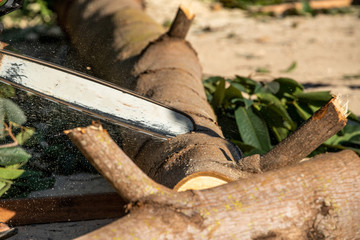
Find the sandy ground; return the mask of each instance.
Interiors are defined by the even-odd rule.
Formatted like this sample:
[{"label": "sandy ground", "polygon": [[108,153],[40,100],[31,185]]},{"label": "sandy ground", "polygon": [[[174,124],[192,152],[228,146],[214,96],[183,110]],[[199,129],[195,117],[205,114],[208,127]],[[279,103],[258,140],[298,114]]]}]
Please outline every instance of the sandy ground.
[{"label": "sandy ground", "polygon": [[[203,67],[204,75],[219,75],[231,77],[235,75],[246,75],[254,74],[257,68],[265,68],[270,70],[270,74],[266,75],[255,76],[256,78],[266,80],[281,76],[291,77],[304,84],[311,90],[330,90],[336,93],[342,93],[349,101],[350,109],[360,116],[360,78],[344,79],[345,75],[360,75],[360,19],[358,14],[353,14],[330,16],[322,15],[315,17],[288,17],[283,19],[271,18],[255,18],[247,17],[243,11],[222,9],[215,11],[211,9],[211,3],[199,0],[188,1],[182,0],[147,0],[147,12],[160,23],[166,23],[173,18],[180,3],[190,6],[196,16],[195,20],[187,39],[191,42],[197,52]],[[113,220],[101,220],[97,221],[76,222],[57,224],[42,224],[19,227],[19,233],[11,240],[38,239],[71,239],[96,229],[108,223]],[[77,184],[73,184],[71,178],[59,178],[54,190],[41,193],[34,193],[33,195],[69,194],[89,191],[95,189],[103,191],[112,189],[101,179],[96,178],[94,185],[89,184],[87,176],[80,175],[71,177],[76,179]],[[295,60],[298,67],[291,73],[282,73]]]},{"label": "sandy ground", "polygon": [[[276,77],[283,76],[290,77],[304,84],[310,88],[316,87],[316,90],[332,90],[335,94],[340,93],[349,100],[349,108],[360,116],[360,107],[357,103],[360,97],[360,21],[359,14],[338,15],[334,16],[320,15],[312,17],[261,18],[247,17],[245,11],[237,10],[222,9],[215,11],[211,9],[210,4],[203,1],[177,0],[168,1],[164,0],[148,1],[148,14],[161,23],[167,22],[173,18],[180,3],[190,7],[196,15],[195,21],[187,38],[196,50],[202,65],[204,74],[228,76],[240,75],[247,76],[255,73],[257,68],[265,68],[271,71],[268,76],[261,76],[257,78],[270,80]],[[298,65],[292,73],[282,73],[295,61]],[[349,75],[358,75],[357,79],[343,79]]]}]

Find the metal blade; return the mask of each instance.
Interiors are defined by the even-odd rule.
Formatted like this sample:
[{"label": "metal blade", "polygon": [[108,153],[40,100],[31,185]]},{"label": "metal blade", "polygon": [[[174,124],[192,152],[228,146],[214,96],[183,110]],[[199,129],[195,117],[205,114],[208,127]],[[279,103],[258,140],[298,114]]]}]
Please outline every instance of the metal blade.
[{"label": "metal blade", "polygon": [[109,120],[117,124],[163,138],[172,137],[193,131],[195,126],[191,117],[175,109],[170,108],[154,101],[143,97],[134,93],[90,76],[32,58],[26,57],[6,51],[0,49],[0,81],[17,87],[84,112],[88,113],[97,117]]}]

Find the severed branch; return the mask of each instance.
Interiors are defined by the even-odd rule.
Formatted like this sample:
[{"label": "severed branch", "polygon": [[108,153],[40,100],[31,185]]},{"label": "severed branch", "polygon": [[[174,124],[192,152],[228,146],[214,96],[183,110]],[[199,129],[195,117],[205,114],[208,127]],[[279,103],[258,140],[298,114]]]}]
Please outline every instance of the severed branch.
[{"label": "severed branch", "polygon": [[307,156],[325,141],[339,131],[346,125],[347,119],[347,106],[342,106],[339,97],[334,96],[326,105],[321,108],[297,130],[277,145],[265,155],[261,157],[260,164],[261,171],[267,171],[280,168],[288,165],[292,165],[297,163]]},{"label": "severed branch", "polygon": [[142,198],[153,194],[168,195],[173,193],[173,191],[155,182],[139,169],[132,161],[117,145],[111,138],[105,129],[104,130],[100,124],[94,124],[85,128],[77,128],[65,131],[68,136],[80,150],[83,154],[114,187],[120,195],[122,197],[127,201],[134,202]]},{"label": "severed branch", "polygon": [[343,151],[338,153],[332,153],[320,155],[309,161],[304,162],[298,165],[264,173],[245,180],[239,180],[214,188],[198,191],[188,191],[176,194],[187,194],[188,202],[181,207],[177,204],[181,200],[176,196],[169,196],[167,202],[160,204],[150,200],[159,196],[149,196],[146,202],[142,201],[136,206],[130,210],[130,214],[102,228],[78,238],[82,240],[99,239],[219,239],[268,239],[360,239],[359,225],[360,219],[360,213],[359,209],[360,199],[359,189],[360,185],[360,159],[353,151]]},{"label": "severed branch", "polygon": [[[255,11],[267,13],[271,12],[275,15],[280,15],[287,11],[291,10],[292,9],[300,10],[304,7],[302,2],[294,2],[292,3],[287,3],[272,5],[265,6],[258,8],[255,9]],[[309,1],[309,4],[312,9],[325,9],[338,8],[347,7],[351,5],[352,0],[316,0],[314,1]]]},{"label": "severed branch", "polygon": [[190,27],[195,16],[193,13],[191,13],[189,9],[182,5],[180,5],[176,16],[167,34],[171,37],[183,39],[185,39],[186,36]]}]

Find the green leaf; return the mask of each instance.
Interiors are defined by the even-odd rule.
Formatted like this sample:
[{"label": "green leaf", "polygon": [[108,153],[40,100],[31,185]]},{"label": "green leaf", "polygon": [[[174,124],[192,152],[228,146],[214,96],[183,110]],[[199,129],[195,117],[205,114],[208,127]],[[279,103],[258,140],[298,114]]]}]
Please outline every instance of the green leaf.
[{"label": "green leaf", "polygon": [[267,106],[271,108],[271,110],[275,112],[280,115],[283,119],[285,121],[286,121],[290,124],[291,128],[288,130],[295,130],[296,126],[296,123],[293,121],[285,108],[285,107],[277,97],[272,94],[268,93],[260,93],[256,94],[260,100],[261,101],[265,103],[266,103]]},{"label": "green leaf", "polygon": [[20,107],[12,101],[8,99],[0,98],[0,112],[4,112],[5,114],[6,119],[11,122],[18,123],[16,124],[22,125],[27,121],[26,117]]},{"label": "green leaf", "polygon": [[[225,90],[225,95],[223,101],[226,104],[234,99],[242,99],[243,97],[242,92],[237,88],[231,85]],[[227,104],[226,107],[228,106]]]},{"label": "green leaf", "polygon": [[6,168],[0,167],[0,179],[6,179],[13,180],[18,178],[23,174],[25,170],[20,169],[16,169]]},{"label": "green leaf", "polygon": [[216,109],[218,108],[222,105],[225,95],[225,79],[222,79],[219,83],[214,94],[212,99],[211,104],[215,110]]},{"label": "green leaf", "polygon": [[19,144],[22,145],[28,140],[32,137],[35,132],[34,128],[25,128],[25,129],[18,134],[17,134],[16,138]]},{"label": "green leaf", "polygon": [[295,70],[297,66],[297,62],[295,61],[293,62],[292,62],[290,66],[286,69],[281,72],[288,73],[289,73]]},{"label": "green leaf", "polygon": [[0,197],[5,193],[8,191],[11,186],[11,183],[2,181],[0,179]]},{"label": "green leaf", "polygon": [[272,126],[271,129],[273,131],[274,135],[276,138],[278,142],[278,143],[285,139],[289,134],[289,130],[286,128],[282,127],[278,127]]},{"label": "green leaf", "polygon": [[20,147],[13,147],[9,148],[0,148],[0,165],[2,166],[6,166],[13,165],[19,163],[21,163],[30,159],[31,157],[31,155],[29,154],[24,150]]},{"label": "green leaf", "polygon": [[270,93],[275,94],[280,90],[280,84],[277,82],[271,81],[273,82],[266,83],[264,87],[266,89],[270,92]]},{"label": "green leaf", "polygon": [[259,83],[249,78],[238,76],[236,76],[236,77],[232,82],[231,84],[240,90],[240,91],[245,92],[251,95],[255,93],[263,90],[263,86]]},{"label": "green leaf", "polygon": [[253,106],[254,102],[253,100],[244,98],[238,98],[234,99],[230,102],[235,103],[240,102],[244,104],[242,105],[244,105],[246,109],[252,106]]},{"label": "green leaf", "polygon": [[273,80],[273,81],[278,83],[280,84],[280,88],[277,94],[278,97],[280,97],[284,96],[285,93],[287,93],[291,95],[296,92],[300,92],[303,91],[304,87],[301,84],[290,78],[278,78]]},{"label": "green leaf", "polygon": [[296,108],[296,111],[300,117],[304,120],[310,119],[309,118],[313,115],[311,114],[307,111],[299,104],[295,101],[291,104]]},{"label": "green leaf", "polygon": [[332,96],[329,91],[323,91],[319,92],[310,92],[306,93],[302,92],[298,92],[294,94],[298,99],[299,101],[313,105],[317,106],[321,106],[325,104],[329,101],[331,100]]},{"label": "green leaf", "polygon": [[[286,138],[289,133],[289,130],[293,128],[292,127],[282,116],[278,114],[278,111],[274,110],[274,105],[267,105],[262,108],[261,113],[269,128],[272,132],[274,137],[275,137],[276,141],[275,143],[277,143]],[[293,127],[296,128],[296,125]]]},{"label": "green leaf", "polygon": [[237,125],[242,139],[244,143],[253,146],[258,149],[263,153],[264,153],[270,150],[271,146],[269,134],[267,127],[264,121],[257,115],[253,112],[252,108],[238,107],[235,111],[235,116]]}]

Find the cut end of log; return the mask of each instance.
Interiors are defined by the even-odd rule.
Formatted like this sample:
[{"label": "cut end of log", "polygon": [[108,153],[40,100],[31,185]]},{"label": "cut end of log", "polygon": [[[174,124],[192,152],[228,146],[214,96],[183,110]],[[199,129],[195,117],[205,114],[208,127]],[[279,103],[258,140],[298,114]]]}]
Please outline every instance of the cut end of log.
[{"label": "cut end of log", "polygon": [[182,3],[179,7],[179,11],[180,9],[184,14],[188,20],[193,20],[195,16],[195,14],[187,7],[185,7]]},{"label": "cut end of log", "polygon": [[336,110],[339,112],[339,120],[342,121],[346,121],[348,116],[349,116],[348,105],[349,102],[342,97],[342,95],[338,94],[340,95],[333,95],[333,99],[332,100]]},{"label": "cut end of log", "polygon": [[179,192],[189,190],[199,190],[206,189],[218,186],[231,182],[231,180],[224,176],[217,173],[207,172],[197,172],[186,177],[179,182],[174,188],[174,190]]}]

